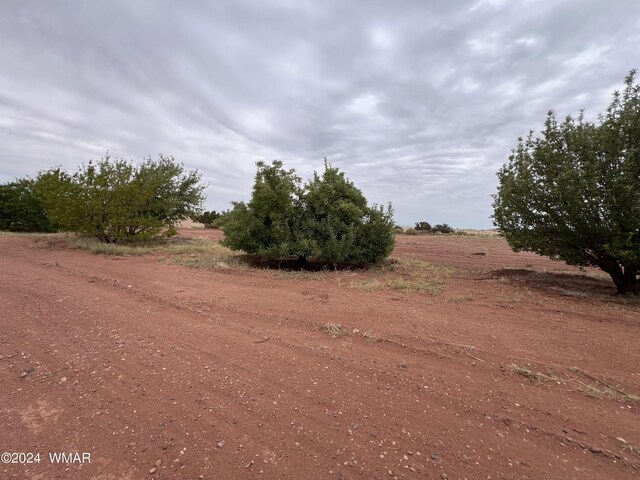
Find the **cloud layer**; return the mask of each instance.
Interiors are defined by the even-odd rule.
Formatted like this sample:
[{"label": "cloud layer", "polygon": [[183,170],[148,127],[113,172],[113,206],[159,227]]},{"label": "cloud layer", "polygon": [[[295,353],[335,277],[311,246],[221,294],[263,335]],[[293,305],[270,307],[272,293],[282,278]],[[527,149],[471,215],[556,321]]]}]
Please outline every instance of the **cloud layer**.
[{"label": "cloud layer", "polygon": [[77,165],[109,152],[114,156],[137,160],[149,155],[172,154],[189,168],[198,168],[208,183],[208,208],[227,209],[229,201],[249,198],[256,161],[280,159],[304,177],[321,168],[323,157],[344,170],[371,202],[392,202],[400,225],[422,220],[462,227],[489,228],[495,174],[519,136],[540,128],[547,110],[554,109],[562,116],[584,108],[592,119],[607,106],[613,89],[620,88],[626,72],[640,65],[640,5],[634,0],[505,1],[501,0],[445,2],[332,1],[316,2],[295,0],[190,2],[156,1],[113,1],[98,2],[7,0],[0,11],[0,182],[5,182],[59,164],[73,171]]}]

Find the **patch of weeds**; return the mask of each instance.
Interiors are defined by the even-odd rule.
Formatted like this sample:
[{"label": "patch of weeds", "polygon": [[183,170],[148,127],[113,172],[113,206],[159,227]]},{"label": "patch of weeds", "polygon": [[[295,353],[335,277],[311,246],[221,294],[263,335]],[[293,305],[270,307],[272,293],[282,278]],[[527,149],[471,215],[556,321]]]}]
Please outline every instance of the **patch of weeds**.
[{"label": "patch of weeds", "polygon": [[622,448],[632,454],[640,457],[640,447],[628,442],[622,438],[618,437],[617,440],[621,442],[623,444]]},{"label": "patch of weeds", "polygon": [[326,277],[329,272],[325,270],[317,271],[301,270],[297,271],[293,270],[281,270],[275,270],[274,277],[283,279],[300,280],[317,280],[322,279]]},{"label": "patch of weeds", "polygon": [[585,395],[593,399],[601,400],[607,398],[615,398],[616,392],[608,388],[599,389],[592,385],[585,384],[581,384],[578,390]]},{"label": "patch of weeds", "polygon": [[580,384],[578,391],[591,398],[599,400],[606,399],[622,401],[628,404],[631,403],[640,403],[640,396],[633,394],[627,393],[617,387],[609,384],[605,381],[601,380],[577,367],[570,367],[569,372],[576,374],[580,374],[602,386],[598,387],[588,384],[582,382],[576,378],[575,380]]},{"label": "patch of weeds", "polygon": [[634,307],[640,307],[640,295],[634,295],[631,294],[627,295],[600,295],[601,300],[605,302],[619,305],[623,306]]},{"label": "patch of weeds", "polygon": [[[498,297],[499,300],[505,303],[509,303],[516,304],[521,302],[526,296],[531,294],[531,290],[528,288],[516,288],[508,291],[502,288],[500,295]],[[503,281],[503,276],[499,281]]]},{"label": "patch of weeds", "polygon": [[42,262],[41,265],[46,268],[56,268],[60,267],[60,263],[59,265],[58,262],[54,261],[52,262]]},{"label": "patch of weeds", "polygon": [[231,256],[224,256],[213,254],[200,254],[196,255],[173,256],[169,261],[174,264],[181,265],[193,268],[212,269],[222,269],[241,268],[246,266],[235,257]]},{"label": "patch of weeds", "polygon": [[135,244],[118,244],[102,242],[95,238],[75,237],[66,237],[66,243],[69,247],[82,250],[87,251],[93,254],[98,254],[118,256],[135,256],[153,253],[153,247],[149,244],[145,243]]},{"label": "patch of weeds", "polygon": [[373,343],[380,341],[382,338],[381,336],[371,331],[366,331],[362,333],[362,335],[368,342]]},{"label": "patch of weeds", "polygon": [[175,264],[182,265],[193,268],[218,269],[243,268],[247,266],[241,261],[241,255],[219,244],[205,240],[191,243],[174,245],[161,249],[159,253],[166,253],[170,255],[169,261]]},{"label": "patch of weeds", "polygon": [[446,286],[445,279],[451,272],[451,268],[444,265],[438,265],[419,260],[409,259],[402,259],[389,261],[371,270],[368,278],[354,281],[349,284],[350,287],[368,291],[383,290],[392,290],[425,292],[435,296],[442,292]]},{"label": "patch of weeds", "polygon": [[473,298],[473,293],[469,292],[465,294],[457,296],[453,296],[447,299],[448,302],[456,304],[465,302],[469,301],[473,301],[474,297]]},{"label": "patch of weeds", "polygon": [[528,367],[523,365],[511,364],[510,368],[513,372],[526,378],[534,383],[551,382],[560,383],[560,379],[551,373],[549,371],[548,373],[536,372],[532,370]]},{"label": "patch of weeds", "polygon": [[640,396],[632,394],[626,394],[622,396],[623,401],[624,401],[628,403],[633,403],[640,404]]},{"label": "patch of weeds", "polygon": [[333,338],[335,338],[341,336],[345,334],[345,330],[343,328],[341,324],[337,324],[330,322],[323,325],[322,330]]}]

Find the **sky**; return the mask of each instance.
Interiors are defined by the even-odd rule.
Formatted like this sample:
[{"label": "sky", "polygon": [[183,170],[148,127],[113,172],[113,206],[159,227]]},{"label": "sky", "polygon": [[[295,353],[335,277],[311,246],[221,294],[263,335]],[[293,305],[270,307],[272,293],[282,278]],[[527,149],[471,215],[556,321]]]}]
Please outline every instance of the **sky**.
[{"label": "sky", "polygon": [[206,184],[206,209],[225,210],[232,201],[249,200],[257,162],[279,159],[305,179],[323,168],[323,158],[344,171],[371,203],[393,203],[396,223],[409,226],[420,220],[463,228],[491,228],[492,195],[497,189],[496,171],[506,162],[519,137],[541,129],[548,109],[563,117],[584,110],[589,120],[604,110],[630,70],[640,67],[640,3],[636,0],[440,0],[320,0],[222,0],[178,2],[171,0],[106,0],[84,1],[0,0],[0,184],[59,165],[70,171],[105,154],[138,162],[149,156],[172,155],[188,169],[199,169]]}]

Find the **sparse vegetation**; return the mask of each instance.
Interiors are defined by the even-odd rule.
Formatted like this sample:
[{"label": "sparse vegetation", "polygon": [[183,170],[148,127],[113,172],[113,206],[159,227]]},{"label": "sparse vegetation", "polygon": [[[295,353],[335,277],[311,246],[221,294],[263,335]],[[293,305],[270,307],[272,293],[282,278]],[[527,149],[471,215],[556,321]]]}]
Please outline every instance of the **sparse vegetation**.
[{"label": "sparse vegetation", "polygon": [[368,278],[351,282],[350,287],[369,291],[380,290],[397,290],[425,292],[435,296],[442,292],[446,286],[445,279],[451,273],[451,268],[443,265],[436,265],[425,261],[410,259],[401,259],[388,262],[378,268],[370,270]]},{"label": "sparse vegetation", "polygon": [[366,331],[362,333],[362,335],[368,342],[373,343],[377,342],[381,340],[382,340],[382,336],[371,331]]},{"label": "sparse vegetation", "polygon": [[449,298],[448,299],[449,302],[454,303],[461,303],[469,301],[473,301],[474,297],[473,298],[473,293],[469,292],[468,293],[461,295],[453,296]]},{"label": "sparse vegetation", "polygon": [[243,268],[247,265],[241,261],[241,256],[216,242],[212,242],[204,239],[157,239],[153,241],[115,244],[100,242],[98,239],[67,235],[60,238],[70,247],[87,251],[94,254],[121,256],[137,256],[151,254],[156,254],[166,257],[168,262],[195,268]]},{"label": "sparse vegetation", "polygon": [[158,252],[168,254],[170,262],[194,268],[222,269],[239,268],[247,268],[247,264],[243,262],[240,255],[217,243],[209,242],[194,243],[170,245],[166,249],[162,249]]},{"label": "sparse vegetation", "polygon": [[603,380],[577,367],[571,367],[569,371],[575,374],[579,374],[601,385],[599,388],[594,385],[587,384],[575,379],[579,384],[578,390],[582,393],[594,399],[611,399],[620,400],[626,403],[640,403],[640,396],[628,393],[622,390],[614,385]]},{"label": "sparse vegetation", "polygon": [[640,396],[632,394],[625,394],[622,396],[622,400],[627,403],[636,404],[640,404]]},{"label": "sparse vegetation", "polygon": [[640,447],[637,446],[621,439],[623,444],[623,449],[636,456],[640,456]]},{"label": "sparse vegetation", "polygon": [[338,324],[330,322],[323,325],[322,330],[327,334],[334,338],[341,336],[345,334],[345,331],[341,324]]},{"label": "sparse vegetation", "polygon": [[585,384],[580,382],[582,384],[578,387],[578,391],[591,398],[599,400],[607,398],[611,399],[616,397],[616,392],[608,388],[604,388],[600,389],[592,385]]},{"label": "sparse vegetation", "polygon": [[560,383],[560,379],[556,376],[550,372],[544,373],[540,372],[536,372],[528,366],[524,365],[512,364],[509,368],[515,373],[526,378],[534,383],[549,382]]},{"label": "sparse vegetation", "polygon": [[66,242],[70,247],[87,251],[91,253],[96,254],[119,256],[138,256],[153,253],[153,247],[149,244],[125,244],[105,243],[93,238],[74,236],[66,236]]}]

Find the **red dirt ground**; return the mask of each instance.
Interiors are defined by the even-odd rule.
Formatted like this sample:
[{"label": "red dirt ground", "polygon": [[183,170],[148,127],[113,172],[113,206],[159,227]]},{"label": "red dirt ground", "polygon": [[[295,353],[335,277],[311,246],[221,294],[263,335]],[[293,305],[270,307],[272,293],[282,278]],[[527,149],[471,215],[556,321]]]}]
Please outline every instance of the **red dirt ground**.
[{"label": "red dirt ground", "polygon": [[[257,269],[206,270],[168,264],[158,256],[108,257],[37,242],[30,236],[0,235],[0,324],[1,452],[40,452],[41,464],[0,464],[1,478],[55,479],[357,479],[628,479],[640,477],[640,403],[625,394],[640,395],[640,302],[614,296],[611,282],[597,272],[586,272],[530,254],[513,254],[501,238],[400,236],[394,257],[421,259],[454,267],[442,293],[357,290],[347,284],[367,272],[332,272],[319,275],[296,275]],[[90,452],[91,463],[63,465],[49,463],[48,452]],[[555,376],[534,382],[512,371],[515,364]],[[328,321],[348,326],[348,334],[333,339],[321,329]],[[190,229],[180,235],[219,238],[219,232]],[[363,332],[374,332],[379,341],[368,341]]]}]

